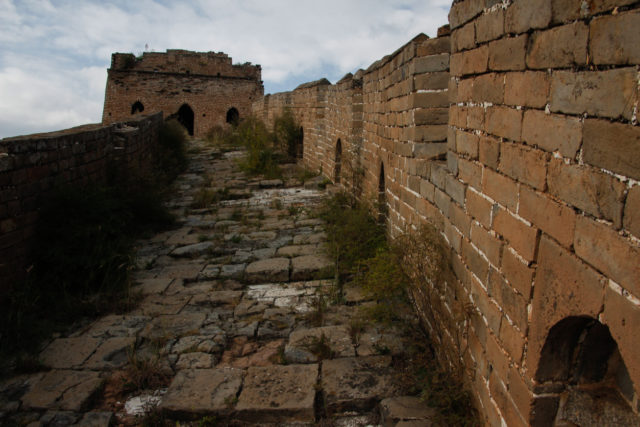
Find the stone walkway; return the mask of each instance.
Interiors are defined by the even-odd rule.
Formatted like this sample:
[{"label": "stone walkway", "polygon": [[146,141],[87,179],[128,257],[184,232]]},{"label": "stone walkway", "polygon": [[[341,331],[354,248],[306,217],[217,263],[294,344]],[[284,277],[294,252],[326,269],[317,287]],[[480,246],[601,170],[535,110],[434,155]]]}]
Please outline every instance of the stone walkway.
[{"label": "stone walkway", "polygon": [[194,140],[189,170],[176,181],[176,197],[170,207],[178,214],[180,227],[140,242],[137,251],[136,290],[145,295],[138,308],[124,315],[108,315],[68,336],[56,338],[43,349],[40,358],[50,371],[13,378],[0,386],[0,421],[20,425],[72,425],[91,426],[158,424],[162,417],[180,421],[182,425],[245,424],[358,426],[363,425],[427,426],[432,412],[416,398],[404,396],[403,384],[392,361],[404,351],[402,332],[373,325],[356,325],[357,305],[368,304],[358,292],[350,288],[343,304],[332,305],[331,262],[322,254],[323,224],[311,214],[326,193],[307,183],[305,188],[294,176],[281,180],[247,179],[232,161],[243,153],[223,153]]}]

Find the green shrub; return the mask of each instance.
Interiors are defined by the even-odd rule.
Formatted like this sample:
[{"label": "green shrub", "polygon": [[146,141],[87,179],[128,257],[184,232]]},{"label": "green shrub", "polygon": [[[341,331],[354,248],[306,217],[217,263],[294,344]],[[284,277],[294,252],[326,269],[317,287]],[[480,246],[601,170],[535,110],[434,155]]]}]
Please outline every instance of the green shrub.
[{"label": "green shrub", "polygon": [[232,145],[241,146],[245,147],[247,151],[245,158],[240,161],[239,165],[242,170],[251,175],[263,175],[269,178],[281,177],[281,171],[279,166],[279,162],[282,156],[275,149],[272,136],[267,129],[266,125],[260,120],[254,117],[246,118],[235,128],[230,137]]},{"label": "green shrub", "polygon": [[157,172],[165,183],[173,181],[177,176],[181,172],[187,167],[187,154],[186,147],[187,135],[182,125],[176,120],[172,119],[164,123],[160,131],[158,145],[156,152]]},{"label": "green shrub", "polygon": [[293,159],[297,157],[298,151],[298,147],[302,138],[299,124],[296,121],[292,112],[289,108],[286,108],[281,115],[274,118],[274,137],[276,145],[280,150],[288,155],[288,157]]}]

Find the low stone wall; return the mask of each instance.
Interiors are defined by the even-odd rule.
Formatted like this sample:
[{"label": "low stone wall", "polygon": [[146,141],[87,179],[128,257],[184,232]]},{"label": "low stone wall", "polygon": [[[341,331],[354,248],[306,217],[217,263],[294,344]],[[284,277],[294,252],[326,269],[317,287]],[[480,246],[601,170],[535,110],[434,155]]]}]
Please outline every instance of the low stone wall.
[{"label": "low stone wall", "polygon": [[[285,107],[291,108],[304,129],[304,164],[348,188],[362,189],[362,195],[385,203],[392,235],[430,222],[445,238],[456,280],[428,291],[437,295],[418,309],[433,315],[424,325],[432,332],[441,360],[463,369],[479,410],[490,425],[552,425],[554,420],[581,424],[581,418],[608,421],[606,415],[637,424],[640,383],[640,355],[635,350],[640,339],[640,216],[640,128],[637,123],[640,55],[636,36],[640,23],[640,6],[633,0],[592,1],[572,0],[464,0],[454,2],[449,16],[451,33],[443,27],[436,39],[418,36],[394,53],[334,85],[322,81],[304,85],[291,92],[272,95],[254,104],[254,111],[269,120]],[[356,173],[344,175],[347,162]]]},{"label": "low stone wall", "polygon": [[91,183],[106,183],[108,173],[112,179],[124,178],[128,172],[148,168],[152,152],[157,143],[159,130],[163,122],[161,112],[134,121],[107,126],[97,125],[87,125],[62,131],[2,139],[0,146],[0,297],[4,297],[14,286],[20,286],[29,266],[29,251],[34,235],[42,202],[57,188],[68,185],[81,186]]}]

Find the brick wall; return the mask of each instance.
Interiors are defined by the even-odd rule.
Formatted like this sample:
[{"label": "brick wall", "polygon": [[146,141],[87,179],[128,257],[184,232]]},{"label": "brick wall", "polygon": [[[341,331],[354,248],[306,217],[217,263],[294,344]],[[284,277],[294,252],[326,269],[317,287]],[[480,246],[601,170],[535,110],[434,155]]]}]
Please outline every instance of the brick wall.
[{"label": "brick wall", "polygon": [[162,120],[161,113],[137,118],[133,121],[106,126],[98,125],[87,125],[56,132],[1,139],[0,145],[0,299],[15,286],[19,286],[29,265],[29,249],[34,236],[38,218],[38,212],[49,193],[59,186],[106,182],[108,172],[117,178],[125,176],[128,171],[149,168],[152,151],[156,144]]},{"label": "brick wall", "polygon": [[181,107],[187,106],[193,116],[193,136],[202,137],[214,126],[225,126],[227,122],[227,114],[233,107],[238,111],[240,118],[250,115],[252,111],[252,103],[263,96],[260,65],[232,65],[231,58],[222,53],[205,53],[180,50],[169,50],[165,53],[144,53],[142,57],[137,59],[131,54],[113,53],[111,66],[108,73],[103,114],[103,123],[107,124],[128,120],[141,113],[140,108],[133,108],[137,102],[143,107],[143,114],[162,111],[166,117],[175,115],[180,119]]},{"label": "brick wall", "polygon": [[[397,51],[335,85],[313,83],[287,93],[272,95],[254,104],[254,110],[268,121],[284,107],[291,107],[304,127],[304,163],[335,181],[336,142],[340,138],[342,149],[363,172],[363,196],[385,201],[392,235],[427,222],[435,226],[446,240],[456,280],[431,290],[438,296],[418,308],[432,336],[442,361],[462,368],[484,421],[492,425],[548,425],[566,422],[581,424],[584,419],[637,424],[640,386],[640,333],[640,185],[640,128],[637,122],[640,52],[636,33],[640,25],[640,5],[634,0],[588,1],[584,0],[465,0],[453,2],[449,17],[450,35],[445,27],[434,40],[419,35]],[[353,185],[342,174],[340,185]]]}]

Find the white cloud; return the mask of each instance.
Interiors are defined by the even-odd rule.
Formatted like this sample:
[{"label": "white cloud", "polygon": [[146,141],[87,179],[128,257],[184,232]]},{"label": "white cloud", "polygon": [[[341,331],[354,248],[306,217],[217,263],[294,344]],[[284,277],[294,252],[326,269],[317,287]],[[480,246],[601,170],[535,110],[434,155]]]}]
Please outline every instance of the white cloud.
[{"label": "white cloud", "polygon": [[234,62],[250,62],[261,64],[267,92],[288,85],[290,89],[305,81],[320,78],[322,70],[330,70],[329,80],[335,81],[348,72],[353,72],[392,52],[422,31],[433,37],[438,26],[446,23],[450,0],[324,0],[248,0],[232,3],[225,0],[195,0],[180,2],[157,0],[124,1],[70,0],[51,2],[47,0],[0,0],[0,42],[3,46],[0,56],[0,137],[35,131],[53,130],[83,123],[100,121],[107,68],[112,52],[143,52],[145,44],[155,51],[177,48],[202,51],[223,51],[233,57]]}]

